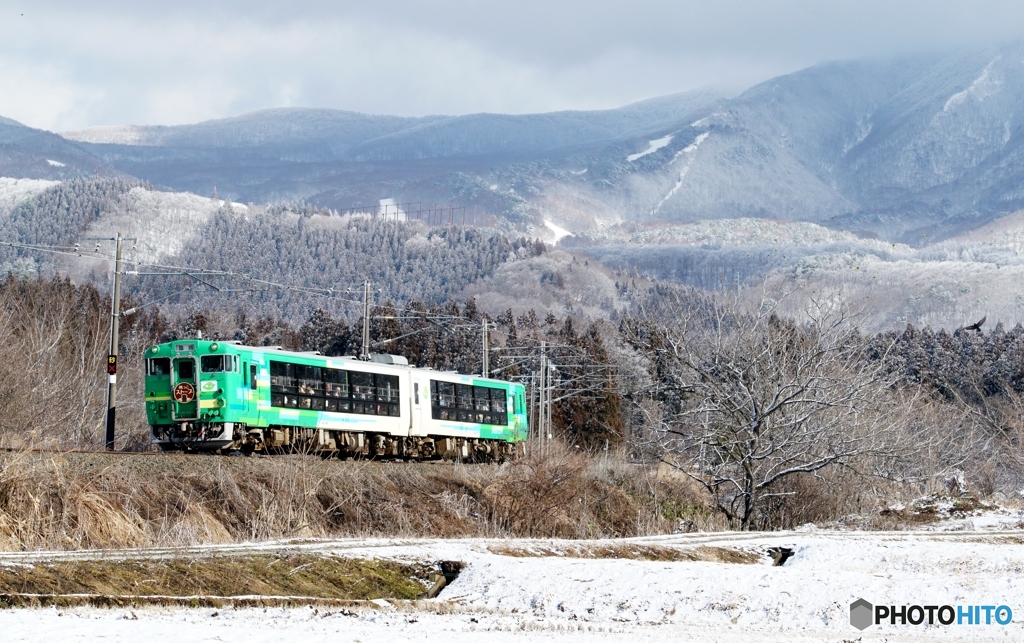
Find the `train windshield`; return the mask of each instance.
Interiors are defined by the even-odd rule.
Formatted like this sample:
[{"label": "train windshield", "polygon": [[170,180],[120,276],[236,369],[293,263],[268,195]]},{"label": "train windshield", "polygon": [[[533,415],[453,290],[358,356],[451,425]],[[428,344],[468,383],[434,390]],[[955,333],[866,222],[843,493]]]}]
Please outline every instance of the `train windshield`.
[{"label": "train windshield", "polygon": [[154,358],[148,360],[148,375],[153,376],[165,376],[170,374],[170,358]]},{"label": "train windshield", "polygon": [[231,356],[225,355],[207,355],[201,357],[201,369],[203,373],[222,372],[231,370]]}]

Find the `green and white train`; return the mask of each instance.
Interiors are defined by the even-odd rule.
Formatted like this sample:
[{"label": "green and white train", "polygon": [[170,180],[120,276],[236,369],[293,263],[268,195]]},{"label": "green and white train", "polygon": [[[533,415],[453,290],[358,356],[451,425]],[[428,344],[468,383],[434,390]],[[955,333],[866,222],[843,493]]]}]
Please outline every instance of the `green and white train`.
[{"label": "green and white train", "polygon": [[515,383],[410,367],[403,357],[375,354],[370,361],[287,351],[274,347],[252,347],[230,342],[191,339],[158,344],[146,350],[145,400],[152,440],[161,450],[261,453],[299,451],[358,458],[449,459],[496,462],[509,458],[528,434],[524,386]]}]

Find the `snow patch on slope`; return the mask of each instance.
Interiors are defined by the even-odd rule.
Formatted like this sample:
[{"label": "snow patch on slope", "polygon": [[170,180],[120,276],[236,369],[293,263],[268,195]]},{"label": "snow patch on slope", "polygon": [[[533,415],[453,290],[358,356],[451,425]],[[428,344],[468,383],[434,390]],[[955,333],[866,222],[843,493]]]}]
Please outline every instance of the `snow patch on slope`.
[{"label": "snow patch on slope", "polygon": [[0,177],[0,214],[5,214],[21,203],[27,201],[36,195],[53,186],[58,185],[60,181]]},{"label": "snow patch on slope", "polygon": [[995,93],[1001,81],[993,79],[990,72],[992,67],[1001,57],[997,57],[986,66],[980,76],[974,80],[968,88],[954,94],[948,99],[943,108],[943,112],[947,112],[951,109],[957,107],[965,102],[968,98],[973,97],[979,101],[983,101],[987,97]]},{"label": "snow patch on slope", "polygon": [[[136,186],[123,197],[122,207],[116,208],[114,212],[104,214],[86,230],[83,236],[112,236],[117,232],[137,239],[131,259],[147,262],[157,261],[160,257],[176,254],[181,251],[186,242],[196,234],[215,212],[225,205],[225,201],[203,197],[189,193],[161,192]],[[245,206],[238,204],[230,204],[244,211]]]},{"label": "snow patch on slope", "polygon": [[549,220],[545,219],[544,222],[545,227],[554,234],[554,244],[556,245],[563,238],[567,236],[574,236],[572,233],[565,229],[558,226]]},{"label": "snow patch on slope", "polygon": [[709,132],[704,132],[696,137],[695,141],[678,152],[671,161],[675,161],[685,153],[689,156],[680,171],[679,178],[673,187],[658,203],[651,212],[652,216],[657,214],[661,207],[682,187],[684,179],[690,168],[696,152],[702,142],[709,136]]},{"label": "snow patch on slope", "polygon": [[648,148],[641,152],[627,156],[627,160],[630,162],[634,162],[640,158],[655,152],[660,149],[668,145],[675,135],[671,134],[661,138],[649,141],[649,145]]}]

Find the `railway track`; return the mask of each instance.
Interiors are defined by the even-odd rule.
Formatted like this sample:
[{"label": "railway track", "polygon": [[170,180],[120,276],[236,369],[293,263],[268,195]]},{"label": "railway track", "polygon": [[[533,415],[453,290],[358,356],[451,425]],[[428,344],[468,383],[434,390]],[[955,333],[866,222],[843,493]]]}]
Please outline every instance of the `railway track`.
[{"label": "railway track", "polygon": [[99,450],[77,449],[38,449],[34,448],[30,449],[7,447],[0,447],[0,452],[9,453],[24,453],[55,454],[59,455],[68,454],[97,454],[127,456],[149,456],[172,455],[180,455],[171,453],[163,453],[155,451],[113,451]]},{"label": "railway track", "polygon": [[[315,457],[319,460],[331,461],[331,458],[326,458],[316,453],[291,453],[274,455],[257,453],[247,455],[240,452],[235,452],[227,455],[210,452],[206,453],[189,453],[178,451],[165,452],[159,451],[116,451],[80,449],[30,449],[7,447],[0,447],[0,453],[23,453],[65,455],[71,454],[78,455],[109,456],[143,456],[180,458],[239,457],[258,459],[271,459]],[[439,465],[454,464],[453,460],[410,460],[405,464]],[[393,462],[398,460],[386,458],[382,459],[364,458],[359,462]],[[490,464],[492,463],[467,461],[462,464]],[[334,459],[339,462],[345,461]]]}]

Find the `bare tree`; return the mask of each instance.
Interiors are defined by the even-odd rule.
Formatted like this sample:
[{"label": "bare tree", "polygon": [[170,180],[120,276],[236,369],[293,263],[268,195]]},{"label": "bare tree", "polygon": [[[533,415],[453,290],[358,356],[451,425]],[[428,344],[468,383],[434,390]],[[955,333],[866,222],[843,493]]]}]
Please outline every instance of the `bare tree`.
[{"label": "bare tree", "polygon": [[657,384],[652,394],[662,402],[660,415],[650,426],[650,445],[664,462],[680,470],[704,487],[731,523],[743,530],[752,529],[760,511],[783,493],[784,481],[794,476],[815,475],[829,467],[883,467],[905,452],[903,425],[913,400],[901,399],[880,361],[863,358],[867,343],[859,334],[846,307],[831,299],[814,300],[799,323],[776,315],[776,302],[765,297],[755,312],[743,312],[723,299],[695,307],[675,298],[679,305],[626,320],[621,327],[628,341],[647,355]]}]

